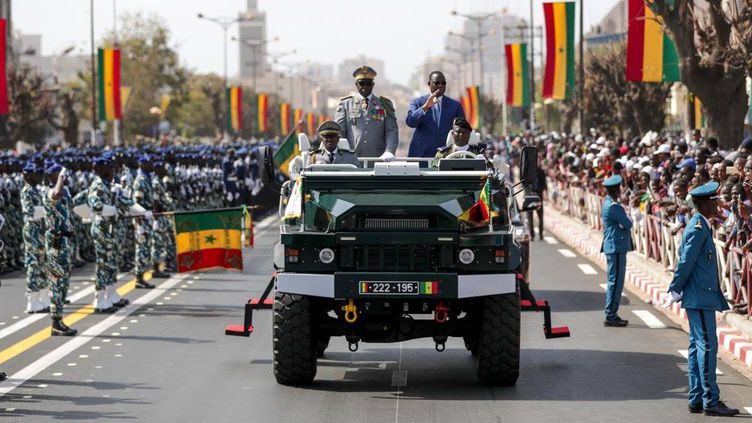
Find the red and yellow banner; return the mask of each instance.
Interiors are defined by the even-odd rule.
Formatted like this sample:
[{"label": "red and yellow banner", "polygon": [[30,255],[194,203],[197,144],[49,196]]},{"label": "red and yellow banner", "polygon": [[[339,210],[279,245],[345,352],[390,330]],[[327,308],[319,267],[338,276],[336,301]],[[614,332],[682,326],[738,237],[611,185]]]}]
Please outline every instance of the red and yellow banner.
[{"label": "red and yellow banner", "polygon": [[243,129],[242,106],[243,96],[241,87],[237,86],[234,86],[226,89],[227,97],[227,127],[228,131],[238,132]]},{"label": "red and yellow banner", "polygon": [[471,109],[471,108],[468,95],[462,95],[460,100],[463,111],[468,122],[470,121]]},{"label": "red and yellow banner", "polygon": [[705,119],[702,108],[702,103],[699,97],[690,93],[690,99],[692,103],[692,125],[693,129],[702,129],[705,125]]},{"label": "red and yellow banner", "polygon": [[184,272],[219,267],[237,270],[243,270],[241,235],[243,224],[243,216],[239,210],[219,210],[217,211],[179,213],[174,215],[175,225],[178,272]]},{"label": "red and yellow banner", "polygon": [[309,111],[306,115],[306,127],[307,133],[311,138],[315,136],[316,127],[315,126],[315,117],[314,113],[310,112]]},{"label": "red and yellow banner", "polygon": [[474,130],[480,130],[480,126],[482,125],[481,111],[480,100],[480,90],[478,85],[474,85],[466,88],[468,106],[469,104],[470,113],[466,113],[466,118]]},{"label": "red and yellow banner", "polygon": [[258,130],[261,134],[268,130],[268,95],[264,94],[259,94],[257,99],[258,107],[257,106],[258,114]]},{"label": "red and yellow banner", "polygon": [[543,83],[543,97],[562,100],[572,97],[575,85],[575,53],[574,48],[575,2],[547,2],[543,4],[546,31],[546,62]]},{"label": "red and yellow banner", "polygon": [[303,130],[303,125],[299,125],[299,124],[303,118],[303,110],[301,109],[297,109],[297,107],[294,111],[294,116],[293,123],[296,127],[297,133],[302,133],[304,129]]},{"label": "red and yellow banner", "polygon": [[281,133],[284,137],[291,131],[292,125],[292,109],[290,103],[283,103],[280,107],[280,124]]},{"label": "red and yellow banner", "polygon": [[655,14],[649,6],[648,0],[629,0],[628,11],[627,53],[626,72],[626,80],[640,82],[675,82],[680,80],[678,62],[678,55],[674,43],[667,34],[663,31],[661,18]]},{"label": "red and yellow banner", "polygon": [[322,125],[321,124],[328,120],[328,117],[324,115],[319,115],[318,120],[318,125]]},{"label": "red and yellow banner", "polygon": [[5,115],[9,114],[9,102],[7,80],[6,60],[7,56],[7,19],[0,19],[0,34],[3,34],[0,38],[0,115]]},{"label": "red and yellow banner", "polygon": [[505,54],[507,66],[507,81],[506,104],[513,106],[522,107],[530,105],[529,80],[527,54],[527,46],[525,43],[505,44]]},{"label": "red and yellow banner", "polygon": [[121,69],[120,50],[111,48],[100,48],[98,51],[98,68],[99,72],[98,79],[99,103],[98,111],[100,121],[110,121],[122,119],[121,94]]}]

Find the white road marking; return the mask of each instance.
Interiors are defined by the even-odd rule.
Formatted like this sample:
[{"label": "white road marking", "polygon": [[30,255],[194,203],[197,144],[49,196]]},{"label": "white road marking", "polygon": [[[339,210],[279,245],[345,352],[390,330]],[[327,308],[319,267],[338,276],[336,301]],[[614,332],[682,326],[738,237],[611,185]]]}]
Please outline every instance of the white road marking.
[{"label": "white road marking", "polygon": [[[46,314],[33,314],[1,330],[0,331],[0,340],[34,323],[49,316]],[[69,297],[69,300],[74,303],[91,294],[95,291],[93,286],[80,291]],[[122,273],[117,276],[119,280],[127,274]],[[84,284],[88,284],[86,281]],[[0,324],[0,325],[4,325],[4,323]]]},{"label": "white road marking", "polygon": [[102,342],[104,343],[108,343],[112,341],[109,339],[103,339]]},{"label": "white road marking", "polygon": [[55,372],[57,373],[53,373],[52,376],[59,377],[63,375],[63,373],[59,372]]},{"label": "white road marking", "polygon": [[[683,356],[686,359],[688,359],[688,350],[677,350],[679,354]],[[716,368],[716,375],[722,375],[724,374],[720,369]]]},{"label": "white road marking", "polygon": [[558,249],[558,252],[563,255],[563,256],[568,258],[572,258],[576,257],[576,254],[571,251],[572,250],[566,249]]},{"label": "white road marking", "polygon": [[120,330],[126,330],[129,328],[126,326],[122,326],[121,325]]},{"label": "white road marking", "polygon": [[94,350],[98,350],[102,347],[98,346],[92,346],[91,349]]},{"label": "white road marking", "polygon": [[559,243],[557,239],[556,241],[556,238],[549,236],[545,236],[544,239],[548,244],[550,244],[554,245]]},{"label": "white road marking", "polygon": [[647,310],[632,310],[632,312],[646,324],[649,328],[658,329],[662,328],[666,328],[666,325],[661,322],[657,317]]},{"label": "white road marking", "polygon": [[79,354],[79,358],[86,359],[84,358],[88,358],[88,355],[84,354],[80,355]]},{"label": "white road marking", "polygon": [[[599,284],[599,285],[605,292],[607,289],[607,284],[603,283]],[[621,297],[626,297],[626,294],[622,293]]]},{"label": "white road marking", "polygon": [[139,321],[136,319],[132,319],[128,322],[132,323],[136,323]]},{"label": "white road marking", "polygon": [[16,408],[5,408],[5,411],[8,412],[15,412],[16,410]]},{"label": "white road marking", "polygon": [[23,399],[31,399],[33,398],[32,395],[27,395],[23,396]]},{"label": "white road marking", "polygon": [[744,407],[744,409],[748,414],[752,415],[752,407]]},{"label": "white road marking", "polygon": [[76,366],[78,364],[73,362],[72,363],[68,363],[67,366],[72,367]]},{"label": "white road marking", "polygon": [[577,265],[584,274],[589,275],[597,275],[597,271],[590,265],[588,264],[579,264]]},{"label": "white road marking", "polygon": [[92,326],[82,333],[63,344],[0,383],[0,398],[11,392],[16,388],[79,348],[117,324],[146,304],[163,294],[166,290],[179,283],[187,275],[177,275],[168,279],[156,288],[151,290],[114,314]]}]

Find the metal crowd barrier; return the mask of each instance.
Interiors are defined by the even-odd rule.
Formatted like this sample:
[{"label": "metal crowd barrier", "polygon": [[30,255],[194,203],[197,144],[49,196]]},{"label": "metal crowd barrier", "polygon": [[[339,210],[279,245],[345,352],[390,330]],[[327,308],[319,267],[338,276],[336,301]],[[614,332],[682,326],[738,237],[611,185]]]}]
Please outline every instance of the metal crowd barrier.
[{"label": "metal crowd barrier", "polygon": [[[718,266],[722,292],[734,311],[752,317],[752,307],[749,307],[749,295],[752,291],[752,252],[745,253],[739,247],[732,247],[726,250],[724,242],[715,235],[714,239],[718,260]],[[636,253],[641,256],[660,265],[667,271],[673,271],[678,260],[682,234],[682,229],[672,234],[672,229],[657,216],[643,214],[641,219],[634,222],[632,233]],[[564,182],[558,181],[548,186],[554,189],[549,196],[554,206],[558,211],[576,218],[594,230],[602,231],[601,209],[604,198],[579,187],[569,186]]]}]

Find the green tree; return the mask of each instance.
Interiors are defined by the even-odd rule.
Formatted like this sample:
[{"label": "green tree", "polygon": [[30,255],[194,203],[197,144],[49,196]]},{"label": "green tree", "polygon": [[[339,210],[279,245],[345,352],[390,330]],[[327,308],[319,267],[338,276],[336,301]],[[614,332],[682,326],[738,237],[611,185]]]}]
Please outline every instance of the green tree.
[{"label": "green tree", "polygon": [[198,74],[190,75],[188,79],[188,97],[186,101],[174,108],[175,114],[174,126],[185,136],[197,136],[220,137],[225,126],[224,113],[224,97],[223,78],[215,74]]},{"label": "green tree", "polygon": [[50,123],[54,117],[55,101],[55,91],[47,86],[46,81],[37,71],[25,63],[16,67],[10,67],[7,76],[10,107],[10,114],[3,117],[0,127],[3,131],[0,135],[0,148],[6,149],[14,147],[17,141],[23,141],[30,144],[40,144],[49,133]]},{"label": "green tree", "polygon": [[680,75],[682,81],[692,93],[701,99],[708,126],[710,132],[718,138],[721,146],[725,148],[736,148],[742,139],[747,100],[745,81],[745,58],[749,60],[743,49],[744,44],[733,39],[732,17],[728,9],[724,10],[722,0],[706,0],[707,7],[697,7],[694,0],[656,0],[651,3],[651,8],[664,20],[665,28],[675,44],[680,58]]}]

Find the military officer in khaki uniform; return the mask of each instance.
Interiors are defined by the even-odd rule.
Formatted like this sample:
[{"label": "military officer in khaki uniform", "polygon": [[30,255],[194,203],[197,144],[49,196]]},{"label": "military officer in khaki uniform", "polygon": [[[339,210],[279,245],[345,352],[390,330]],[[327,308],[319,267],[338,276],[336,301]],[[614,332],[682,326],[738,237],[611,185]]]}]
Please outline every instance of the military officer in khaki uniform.
[{"label": "military officer in khaki uniform", "polygon": [[335,121],[325,121],[318,127],[317,131],[321,142],[319,148],[311,151],[309,161],[312,164],[352,164],[360,168],[360,164],[357,158],[351,151],[343,149],[339,147],[340,133],[340,127]]},{"label": "military officer in khaki uniform", "polygon": [[341,136],[348,139],[352,151],[359,157],[379,157],[386,161],[392,161],[398,145],[398,129],[394,106],[390,99],[373,95],[374,79],[377,74],[371,67],[364,65],[355,70],[353,74],[356,82],[357,95],[344,97],[340,100],[334,119],[341,129]]}]

